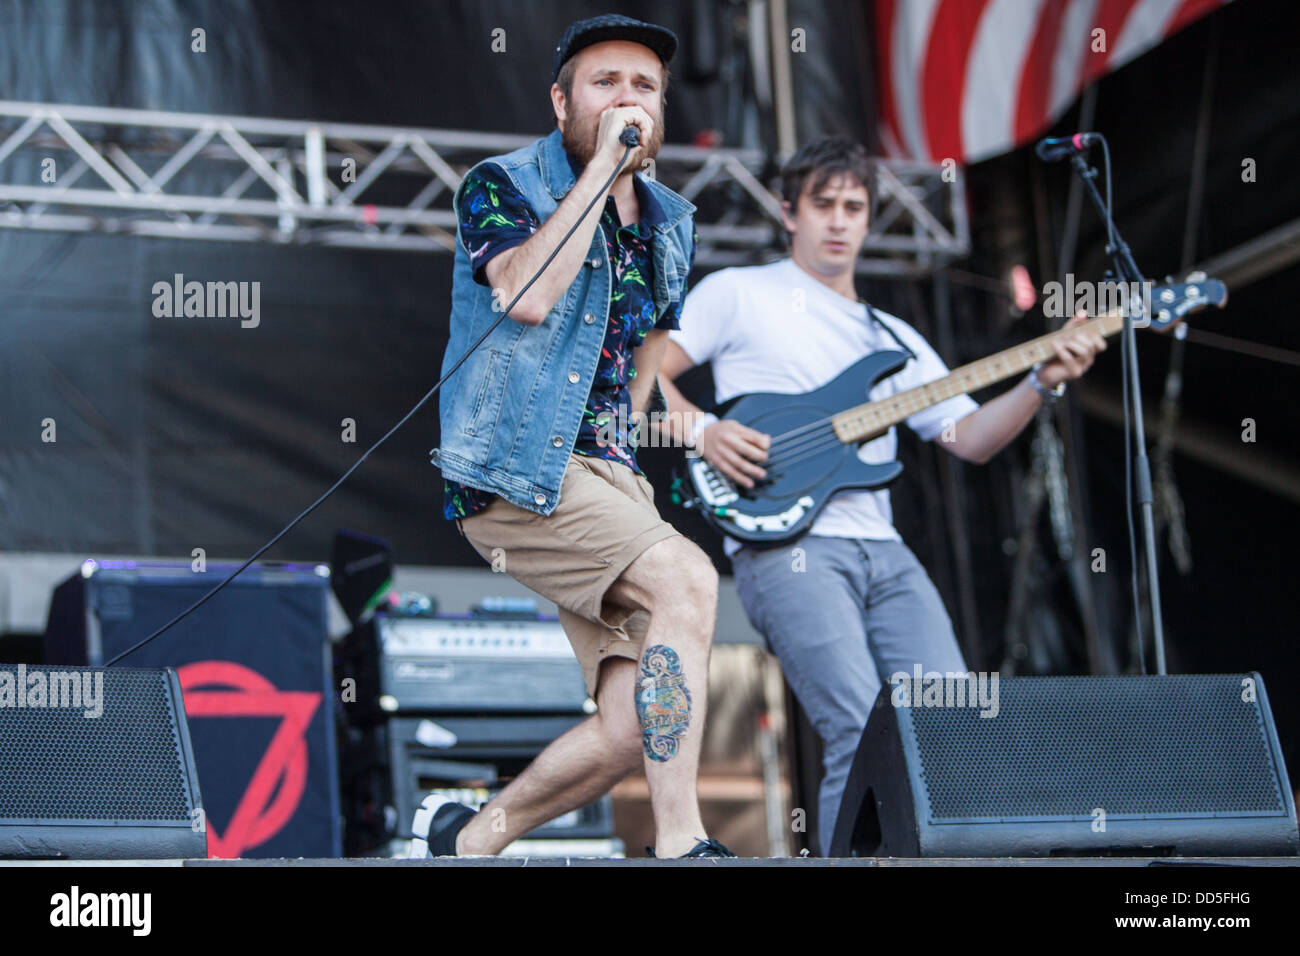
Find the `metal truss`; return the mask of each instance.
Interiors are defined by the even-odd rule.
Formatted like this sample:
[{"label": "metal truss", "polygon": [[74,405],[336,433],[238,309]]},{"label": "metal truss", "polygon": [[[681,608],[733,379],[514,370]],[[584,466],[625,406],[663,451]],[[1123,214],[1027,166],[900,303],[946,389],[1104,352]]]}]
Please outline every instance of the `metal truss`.
[{"label": "metal truss", "polygon": [[[0,101],[0,227],[177,238],[340,246],[392,251],[447,252],[454,250],[455,223],[450,200],[464,172],[481,159],[526,145],[533,136]],[[760,151],[664,145],[649,172],[699,207],[697,265],[707,268],[751,264],[783,248],[779,201],[758,179],[769,158]],[[864,274],[918,276],[967,254],[969,235],[961,173],[915,163],[882,161],[877,218],[857,270]]]}]

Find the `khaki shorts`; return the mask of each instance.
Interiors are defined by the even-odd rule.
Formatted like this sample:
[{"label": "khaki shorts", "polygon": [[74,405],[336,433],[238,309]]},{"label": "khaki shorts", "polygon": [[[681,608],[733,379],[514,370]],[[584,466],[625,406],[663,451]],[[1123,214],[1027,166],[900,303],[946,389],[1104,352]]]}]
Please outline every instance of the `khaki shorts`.
[{"label": "khaki shorts", "polygon": [[637,660],[649,621],[647,612],[604,603],[605,592],[632,562],[655,543],[679,533],[657,514],[650,482],[623,463],[571,453],[555,510],[547,517],[519,507],[498,496],[485,510],[460,520],[461,531],[480,555],[526,586],[557,605],[559,619],[582,668],[589,694],[595,698],[601,662],[613,656]]}]

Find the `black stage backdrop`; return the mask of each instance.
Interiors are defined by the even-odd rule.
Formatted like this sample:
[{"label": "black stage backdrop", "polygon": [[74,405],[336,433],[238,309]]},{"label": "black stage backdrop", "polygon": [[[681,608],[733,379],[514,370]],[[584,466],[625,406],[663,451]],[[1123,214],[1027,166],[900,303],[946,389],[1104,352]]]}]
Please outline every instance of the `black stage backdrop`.
[{"label": "black stage backdrop", "polygon": [[[0,396],[0,550],[100,553],[242,555],[250,552],[314,498],[433,385],[445,347],[451,266],[450,256],[0,230]],[[608,9],[602,2],[438,2],[396,0],[362,5],[334,0],[141,0],[107,5],[86,0],[0,1],[0,98],[17,100],[545,135],[554,126],[548,96],[552,50],[567,23]],[[359,528],[393,540],[399,562],[477,565],[479,558],[440,517],[441,480],[426,456],[438,438],[434,400],[277,549],[273,556],[323,557],[335,526]],[[667,140],[689,143],[702,128],[721,128],[732,144],[763,145],[771,130],[744,126],[747,85],[724,82],[736,70],[744,79],[744,35],[733,28],[736,5],[710,0],[693,3],[622,2],[619,11],[670,25],[682,39],[668,101]],[[867,87],[857,81],[840,93],[836,78],[856,74],[865,12],[846,2],[802,4],[810,41],[832,51],[798,78],[852,134],[865,135]],[[192,280],[260,282],[262,323],[246,330],[233,321],[154,318],[152,286],[179,273]],[[191,30],[205,28],[207,53],[191,53]],[[56,443],[40,441],[45,418],[56,421]],[[341,441],[345,417],[356,421],[356,443]],[[491,52],[494,29],[505,30],[506,51]]]}]

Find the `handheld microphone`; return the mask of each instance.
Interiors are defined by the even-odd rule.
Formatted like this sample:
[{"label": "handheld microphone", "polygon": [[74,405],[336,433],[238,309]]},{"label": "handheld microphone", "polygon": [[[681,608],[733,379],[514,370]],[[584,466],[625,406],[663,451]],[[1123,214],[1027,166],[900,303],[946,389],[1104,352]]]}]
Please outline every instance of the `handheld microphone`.
[{"label": "handheld microphone", "polygon": [[636,125],[628,124],[619,136],[619,141],[626,146],[634,147],[640,144],[640,130]]},{"label": "handheld microphone", "polygon": [[1098,133],[1077,133],[1070,137],[1056,138],[1051,137],[1040,140],[1036,146],[1035,151],[1040,160],[1047,162],[1055,162],[1068,157],[1076,153],[1086,151],[1088,147],[1101,139]]}]

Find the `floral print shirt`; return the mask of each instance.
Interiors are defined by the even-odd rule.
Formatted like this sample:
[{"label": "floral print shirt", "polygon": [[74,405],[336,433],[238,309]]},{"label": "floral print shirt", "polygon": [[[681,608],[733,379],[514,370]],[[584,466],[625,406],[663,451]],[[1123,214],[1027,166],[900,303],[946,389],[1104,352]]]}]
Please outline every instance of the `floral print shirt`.
[{"label": "floral print shirt", "polygon": [[[679,329],[680,301],[669,306],[661,316],[656,316],[653,295],[653,225],[664,220],[658,203],[640,180],[633,179],[642,222],[625,225],[620,222],[616,201],[609,195],[599,223],[615,275],[605,336],[589,396],[573,449],[574,453],[617,461],[641,475],[635,455],[639,439],[637,423],[625,424],[619,420],[620,409],[631,409],[629,386],[637,374],[632,355],[651,329]],[[516,190],[502,169],[495,164],[481,164],[461,183],[458,203],[460,235],[471,257],[476,282],[488,285],[485,266],[492,257],[527,240],[541,226],[526,199]],[[448,520],[462,519],[486,508],[496,495],[444,478],[444,517]],[[689,261],[693,265],[698,236],[694,236]],[[581,172],[569,159],[576,176]]]}]

